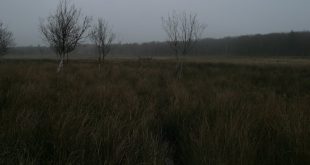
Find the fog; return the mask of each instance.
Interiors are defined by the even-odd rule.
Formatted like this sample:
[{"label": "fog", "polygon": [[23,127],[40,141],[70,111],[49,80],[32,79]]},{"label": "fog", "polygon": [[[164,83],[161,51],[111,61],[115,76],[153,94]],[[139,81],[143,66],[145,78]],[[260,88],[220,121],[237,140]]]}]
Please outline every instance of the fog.
[{"label": "fog", "polygon": [[[73,0],[77,7],[81,8],[84,14],[91,16],[95,19],[98,17],[102,17],[108,20],[112,26],[117,36],[116,42],[120,42],[124,43],[133,42],[162,41],[167,39],[161,25],[161,17],[166,15],[174,10],[177,11],[186,11],[196,13],[200,21],[208,26],[203,37],[207,37],[220,38],[226,36],[233,36],[247,34],[281,32],[310,30],[310,12],[309,8],[310,4],[310,0],[213,0]],[[0,20],[5,23],[14,34],[15,41],[17,46],[23,46],[43,44],[39,29],[39,18],[45,18],[56,9],[58,0],[0,0]]]}]

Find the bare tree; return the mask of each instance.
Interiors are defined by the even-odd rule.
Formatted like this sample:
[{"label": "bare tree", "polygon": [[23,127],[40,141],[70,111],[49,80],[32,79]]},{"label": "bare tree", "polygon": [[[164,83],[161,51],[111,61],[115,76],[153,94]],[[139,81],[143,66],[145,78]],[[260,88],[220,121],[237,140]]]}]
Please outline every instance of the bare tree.
[{"label": "bare tree", "polygon": [[115,38],[115,34],[112,32],[112,28],[109,26],[108,22],[104,20],[101,18],[99,18],[97,24],[96,23],[90,33],[90,37],[96,46],[98,50],[99,55],[98,59],[99,67],[99,71],[101,71],[101,64],[104,63],[106,55],[110,52],[112,43]]},{"label": "bare tree", "polygon": [[183,71],[183,63],[180,57],[180,55],[185,56],[191,51],[197,42],[199,40],[205,29],[205,25],[204,25],[199,22],[196,14],[189,13],[183,12],[184,13],[180,13],[172,12],[174,13],[170,14],[165,18],[163,16],[162,21],[163,27],[168,37],[168,43],[172,50],[173,50],[177,60],[177,78],[181,78]]},{"label": "bare tree", "polygon": [[86,16],[82,16],[81,9],[77,9],[74,4],[72,4],[70,0],[60,0],[56,12],[48,17],[46,24],[43,19],[40,24],[40,29],[43,35],[45,40],[49,43],[50,47],[55,51],[58,57],[59,61],[59,65],[57,71],[59,72],[63,68],[64,58],[67,57],[67,64],[68,62],[68,54],[74,50],[79,45],[81,40],[86,37],[85,35],[90,25],[91,18]]},{"label": "bare tree", "polygon": [[9,46],[12,46],[13,44],[13,33],[9,31],[5,25],[1,22],[0,23],[0,56],[4,55],[8,52]]}]

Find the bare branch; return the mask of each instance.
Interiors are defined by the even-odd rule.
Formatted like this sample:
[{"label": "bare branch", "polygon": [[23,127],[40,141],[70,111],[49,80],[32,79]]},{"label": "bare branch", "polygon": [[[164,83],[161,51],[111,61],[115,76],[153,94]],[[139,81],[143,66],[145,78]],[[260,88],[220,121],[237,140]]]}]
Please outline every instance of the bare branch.
[{"label": "bare branch", "polygon": [[99,68],[100,70],[101,60],[104,62],[106,55],[108,55],[111,49],[111,45],[114,39],[115,39],[115,35],[112,31],[112,29],[109,25],[107,21],[106,21],[101,18],[99,18],[97,24],[94,25],[89,35],[91,40],[92,40],[97,47],[99,55],[99,59],[98,57],[99,63]]},{"label": "bare branch", "polygon": [[77,9],[73,3],[72,5],[70,0],[61,0],[59,3],[55,13],[51,15],[47,18],[46,23],[42,20],[40,24],[40,30],[45,40],[49,43],[50,47],[54,50],[59,57],[61,61],[65,58],[64,57],[74,50],[86,36],[85,37],[86,32],[90,27],[91,18],[86,16],[82,16],[81,9]]},{"label": "bare branch", "polygon": [[166,18],[162,18],[162,21],[163,27],[168,37],[168,42],[170,46],[174,51],[177,56],[179,52],[180,53],[184,55],[188,54],[188,52],[192,49],[196,42],[200,38],[202,34],[205,29],[205,25],[199,23],[198,19],[196,14],[189,13],[189,14],[185,12],[181,13],[179,13],[173,12],[170,16],[170,13]]},{"label": "bare branch", "polygon": [[173,50],[178,62],[177,67],[177,71],[179,75],[179,77],[182,71],[182,63],[180,60],[179,54],[186,55],[190,52],[201,36],[204,30],[205,30],[205,26],[198,21],[197,16],[196,14],[186,13],[187,12],[179,13],[173,12],[170,16],[170,13],[166,18],[162,18],[162,21],[163,27],[168,37],[167,41],[172,50]]}]

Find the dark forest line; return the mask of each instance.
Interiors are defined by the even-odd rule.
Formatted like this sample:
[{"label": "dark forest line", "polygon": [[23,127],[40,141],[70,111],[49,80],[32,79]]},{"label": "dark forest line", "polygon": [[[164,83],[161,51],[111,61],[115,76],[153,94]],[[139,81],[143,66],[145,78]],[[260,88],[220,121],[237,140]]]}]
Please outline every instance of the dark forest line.
[{"label": "dark forest line", "polygon": [[[273,56],[306,56],[310,54],[310,31],[296,32],[292,32],[286,33],[274,33],[266,34],[246,35],[234,37],[228,37],[217,39],[211,38],[207,38],[199,40],[192,52],[191,55],[198,55],[202,56],[206,55],[235,55],[256,56],[260,55]],[[130,56],[141,57],[146,56],[150,57],[163,56],[168,56],[173,54],[166,42],[147,42],[145,43],[128,43],[124,44],[120,43],[112,45],[112,50],[110,56]],[[9,54],[20,55],[51,55],[54,53],[48,47],[37,45],[39,46],[17,47],[11,49]],[[85,44],[78,47],[73,54],[85,56],[95,57],[97,53],[95,45]]]}]

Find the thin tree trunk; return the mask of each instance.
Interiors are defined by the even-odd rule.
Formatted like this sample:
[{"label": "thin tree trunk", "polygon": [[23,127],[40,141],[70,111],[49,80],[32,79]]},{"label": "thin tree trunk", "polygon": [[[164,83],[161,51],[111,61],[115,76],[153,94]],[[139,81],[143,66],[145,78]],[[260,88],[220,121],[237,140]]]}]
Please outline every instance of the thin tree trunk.
[{"label": "thin tree trunk", "polygon": [[101,54],[98,59],[99,68],[99,72],[101,72]]},{"label": "thin tree trunk", "polygon": [[61,55],[60,57],[60,61],[57,69],[57,73],[58,73],[63,69],[64,55]]}]

